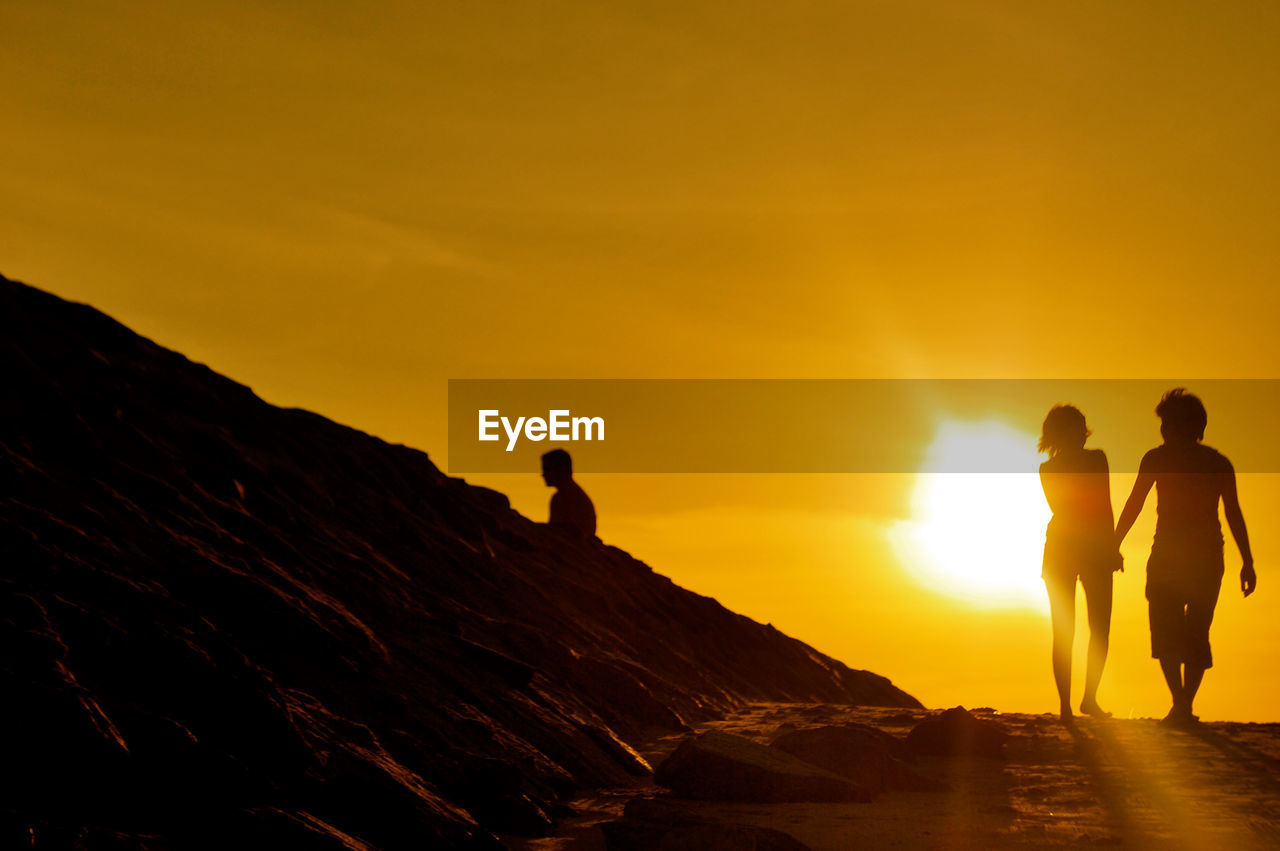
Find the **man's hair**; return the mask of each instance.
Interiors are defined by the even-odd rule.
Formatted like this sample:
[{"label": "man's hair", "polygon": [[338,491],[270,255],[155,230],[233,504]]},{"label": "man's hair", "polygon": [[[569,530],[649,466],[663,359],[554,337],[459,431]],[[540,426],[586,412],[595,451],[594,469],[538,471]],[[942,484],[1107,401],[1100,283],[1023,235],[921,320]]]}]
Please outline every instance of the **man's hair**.
[{"label": "man's hair", "polygon": [[1175,388],[1165,393],[1154,411],[1161,420],[1161,430],[1163,437],[1175,436],[1202,441],[1207,423],[1207,413],[1201,399],[1182,388]]},{"label": "man's hair", "polygon": [[543,469],[548,471],[572,473],[572,460],[570,455],[565,449],[555,449],[545,453],[541,457],[541,464]]},{"label": "man's hair", "polygon": [[1075,406],[1068,404],[1057,404],[1049,411],[1042,425],[1042,433],[1038,445],[1038,451],[1045,452],[1052,456],[1065,449],[1082,445],[1091,432],[1087,427],[1084,414]]}]

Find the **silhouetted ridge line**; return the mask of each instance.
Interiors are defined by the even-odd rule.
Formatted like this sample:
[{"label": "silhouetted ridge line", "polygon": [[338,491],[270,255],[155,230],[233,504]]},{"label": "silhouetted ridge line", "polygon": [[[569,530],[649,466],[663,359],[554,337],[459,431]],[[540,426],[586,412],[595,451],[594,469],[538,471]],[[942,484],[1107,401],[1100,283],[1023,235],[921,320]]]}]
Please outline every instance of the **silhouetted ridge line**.
[{"label": "silhouetted ridge line", "polygon": [[504,495],[442,475],[423,452],[381,441],[308,412],[275,408],[241,385],[135,334],[96,310],[0,277],[0,364],[7,415],[0,427],[0,554],[0,638],[7,650],[0,665],[3,783],[0,798],[0,847],[33,825],[50,841],[80,835],[89,848],[132,836],[137,846],[428,847],[492,844],[493,831],[535,834],[547,829],[560,801],[577,785],[616,783],[649,770],[628,744],[758,699],[919,706],[882,676],[853,670],[782,634],[679,587],[617,548],[566,539],[512,511]]}]

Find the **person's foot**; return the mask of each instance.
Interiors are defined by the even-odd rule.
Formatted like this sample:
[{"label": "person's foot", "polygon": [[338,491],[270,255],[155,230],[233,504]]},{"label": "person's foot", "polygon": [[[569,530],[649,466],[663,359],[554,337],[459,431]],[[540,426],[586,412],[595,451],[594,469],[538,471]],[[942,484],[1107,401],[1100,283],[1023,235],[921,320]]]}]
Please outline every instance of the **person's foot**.
[{"label": "person's foot", "polygon": [[1159,723],[1168,727],[1187,727],[1195,725],[1199,722],[1199,716],[1193,714],[1188,707],[1175,705],[1164,718]]},{"label": "person's foot", "polygon": [[1070,707],[1066,706],[1060,710],[1060,721],[1064,726],[1071,727],[1075,726],[1075,721],[1074,716]]},{"label": "person's foot", "polygon": [[1081,712],[1094,717],[1103,718],[1107,718],[1112,717],[1112,713],[1101,708],[1095,699],[1090,699],[1086,698],[1080,706]]}]

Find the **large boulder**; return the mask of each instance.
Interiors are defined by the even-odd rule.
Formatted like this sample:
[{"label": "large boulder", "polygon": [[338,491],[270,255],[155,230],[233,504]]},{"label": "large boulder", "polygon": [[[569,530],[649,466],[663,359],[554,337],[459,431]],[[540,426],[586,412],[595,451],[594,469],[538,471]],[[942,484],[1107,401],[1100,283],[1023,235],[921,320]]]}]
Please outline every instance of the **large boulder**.
[{"label": "large boulder", "polygon": [[868,725],[848,724],[790,731],[773,740],[772,747],[851,780],[861,788],[874,792],[894,790],[925,791],[945,791],[948,787],[944,784],[918,774],[898,758],[897,754],[905,754],[905,742],[891,735]]},{"label": "large boulder", "polygon": [[808,847],[788,834],[772,828],[723,822],[697,812],[686,805],[667,800],[639,798],[628,803],[620,820],[602,825],[609,851],[808,851]]},{"label": "large boulder", "polygon": [[842,802],[871,800],[874,791],[837,774],[799,759],[783,751],[762,745],[745,738],[717,731],[709,731],[685,740],[657,770],[654,780],[683,797],[704,800],[771,802]]},{"label": "large boulder", "polygon": [[990,720],[977,718],[962,707],[955,707],[936,716],[924,719],[911,730],[907,737],[907,746],[914,754],[936,756],[964,756],[997,759],[1004,759],[1003,747],[1009,735],[1000,724]]}]

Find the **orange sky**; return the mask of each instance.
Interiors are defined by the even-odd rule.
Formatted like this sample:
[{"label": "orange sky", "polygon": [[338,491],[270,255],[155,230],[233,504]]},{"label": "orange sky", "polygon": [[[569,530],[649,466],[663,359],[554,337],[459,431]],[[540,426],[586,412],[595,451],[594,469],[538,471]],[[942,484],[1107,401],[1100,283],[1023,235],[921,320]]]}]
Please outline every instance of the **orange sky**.
[{"label": "orange sky", "polygon": [[[272,403],[299,405],[444,458],[446,379],[464,377],[1275,377],[1280,176],[1280,10],[1267,3],[1074,3],[508,4],[56,4],[11,0],[0,5],[0,163],[0,272],[105,310],[145,334],[250,385]],[[585,481],[602,510],[601,534],[686,585],[893,679],[931,705],[961,703],[1031,711],[1053,709],[1047,626],[1039,612],[983,611],[922,589],[883,541],[884,528],[909,511],[909,483],[882,477],[612,477]],[[1280,658],[1280,627],[1268,588],[1280,486],[1261,475],[1241,483],[1261,575],[1259,594],[1243,603],[1230,583],[1238,559],[1228,544],[1228,581],[1214,634],[1219,660],[1197,704],[1205,718],[1277,719],[1280,690],[1264,672]],[[1112,663],[1101,694],[1118,713],[1163,714],[1166,700],[1155,663],[1146,657],[1141,524],[1126,546],[1129,569],[1118,586]],[[478,479],[511,492],[519,509],[541,518],[547,494],[533,477]],[[1117,502],[1132,479],[1116,476]]]}]

